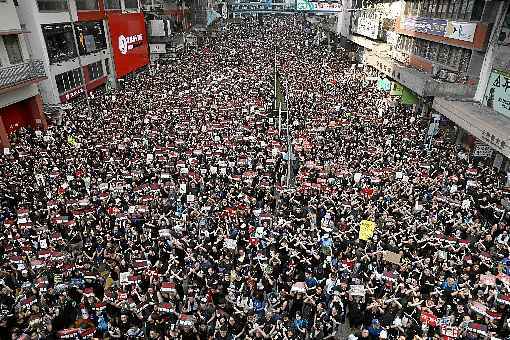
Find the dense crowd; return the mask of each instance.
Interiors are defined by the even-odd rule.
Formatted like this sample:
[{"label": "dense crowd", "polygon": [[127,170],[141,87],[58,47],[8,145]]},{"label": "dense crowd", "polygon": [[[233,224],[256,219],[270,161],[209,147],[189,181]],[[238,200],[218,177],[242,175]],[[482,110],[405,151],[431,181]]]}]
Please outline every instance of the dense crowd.
[{"label": "dense crowd", "polygon": [[[509,216],[504,207],[506,178],[480,160],[472,157],[441,130],[428,150],[424,145],[429,119],[403,105],[391,106],[388,93],[374,89],[361,68],[353,67],[345,52],[318,45],[294,18],[272,18],[228,26],[174,63],[145,71],[116,91],[92,96],[89,112],[80,100],[67,111],[60,125],[50,126],[45,132],[22,128],[12,138],[10,153],[0,158],[1,339],[97,338],[102,339],[423,339],[427,338],[504,339],[510,335],[510,301]],[[289,92],[289,123],[280,126],[278,116],[272,113],[274,46],[278,46],[277,65]],[[293,146],[292,180],[287,186],[287,125]]]}]

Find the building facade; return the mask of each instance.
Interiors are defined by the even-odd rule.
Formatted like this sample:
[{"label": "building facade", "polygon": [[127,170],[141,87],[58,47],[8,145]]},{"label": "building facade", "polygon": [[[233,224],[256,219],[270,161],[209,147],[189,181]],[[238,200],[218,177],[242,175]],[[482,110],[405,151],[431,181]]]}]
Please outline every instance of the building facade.
[{"label": "building facade", "polygon": [[29,38],[30,54],[42,58],[48,78],[39,85],[44,102],[48,104],[62,104],[86,94],[105,84],[116,85],[116,81],[148,63],[148,51],[145,24],[138,0],[25,0],[17,2],[17,11],[22,23],[31,33]]},{"label": "building facade", "polygon": [[15,4],[13,0],[0,1],[0,146],[4,152],[8,152],[9,142],[9,133],[13,132],[22,126],[46,127],[46,120],[43,113],[42,101],[37,85],[47,78],[43,62],[36,59],[32,59],[27,42],[31,33],[21,24],[17,14]]},{"label": "building facade", "polygon": [[490,146],[494,152],[491,157],[500,156],[507,159],[500,166],[501,170],[510,169],[510,114],[509,107],[510,81],[508,77],[509,64],[510,22],[508,16],[509,1],[461,0],[435,0],[377,1],[345,0],[342,14],[338,15],[337,32],[347,40],[353,59],[376,70],[384,87],[397,95],[408,93],[412,104],[425,115],[439,114],[456,124],[458,142],[463,144],[475,154],[477,148],[481,149]]}]

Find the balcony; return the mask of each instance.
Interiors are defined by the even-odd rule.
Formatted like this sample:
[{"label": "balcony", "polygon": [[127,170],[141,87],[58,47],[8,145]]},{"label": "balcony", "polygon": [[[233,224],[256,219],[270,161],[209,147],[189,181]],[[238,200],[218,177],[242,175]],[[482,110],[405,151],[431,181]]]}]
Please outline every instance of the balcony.
[{"label": "balcony", "polygon": [[43,80],[47,78],[44,67],[44,63],[40,60],[30,60],[23,63],[0,67],[0,93],[6,92],[13,88],[21,86],[28,83],[32,83]]}]

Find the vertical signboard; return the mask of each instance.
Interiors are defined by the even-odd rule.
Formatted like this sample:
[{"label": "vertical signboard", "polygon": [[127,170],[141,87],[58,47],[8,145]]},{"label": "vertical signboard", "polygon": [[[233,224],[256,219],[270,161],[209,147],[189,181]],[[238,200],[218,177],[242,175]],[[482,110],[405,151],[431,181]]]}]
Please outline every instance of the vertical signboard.
[{"label": "vertical signboard", "polygon": [[148,64],[149,62],[149,56],[147,36],[143,14],[139,13],[121,14],[114,13],[108,14],[109,28],[111,41],[114,57],[114,61],[117,77],[120,78]]},{"label": "vertical signboard", "polygon": [[487,106],[504,115],[510,118],[510,72],[506,72],[502,70],[493,69],[488,83],[483,103]]}]

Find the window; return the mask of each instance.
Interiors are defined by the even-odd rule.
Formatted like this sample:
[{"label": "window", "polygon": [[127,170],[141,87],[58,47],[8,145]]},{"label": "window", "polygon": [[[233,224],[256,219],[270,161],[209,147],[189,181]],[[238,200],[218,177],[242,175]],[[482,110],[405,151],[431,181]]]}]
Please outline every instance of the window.
[{"label": "window", "polygon": [[97,0],[76,0],[76,4],[77,10],[98,10],[98,4]]},{"label": "window", "polygon": [[102,65],[102,61],[98,61],[98,62],[87,65],[88,70],[89,74],[90,80],[94,80],[99,78],[103,76],[104,74]]},{"label": "window", "polygon": [[75,24],[75,31],[80,55],[84,55],[98,51],[106,48],[106,42],[104,30],[102,21],[94,21],[92,22],[82,22]]},{"label": "window", "polygon": [[472,11],[474,4],[474,0],[463,0],[461,5],[460,8],[458,18],[461,19],[470,19]]},{"label": "window", "polygon": [[51,64],[77,57],[77,53],[72,32],[72,27],[70,23],[61,23],[63,24],[42,25],[42,29],[48,52],[49,59]]},{"label": "window", "polygon": [[59,11],[59,12],[68,10],[67,1],[68,0],[37,0],[39,11]]},{"label": "window", "polygon": [[440,45],[439,50],[438,57],[437,59],[438,63],[445,65],[448,65],[449,55],[450,51],[452,50],[450,45]]},{"label": "window", "polygon": [[106,60],[105,58],[105,66],[106,74],[108,74],[109,76],[110,72],[110,64],[109,64],[110,62],[108,57]]},{"label": "window", "polygon": [[56,75],[55,78],[59,94],[62,94],[82,85],[83,84],[83,80],[81,72],[79,68]]},{"label": "window", "polygon": [[126,0],[124,1],[125,5],[125,8],[130,9],[138,9],[138,0]]},{"label": "window", "polygon": [[10,64],[17,64],[23,62],[23,58],[22,53],[17,35],[7,35],[3,36],[3,41],[8,57]]},{"label": "window", "polygon": [[463,73],[467,72],[471,57],[471,50],[421,39],[401,35],[398,40],[397,47],[398,50],[405,53],[411,53],[415,55],[428,60],[432,62],[440,64],[450,69]]},{"label": "window", "polygon": [[452,0],[449,2],[451,2],[448,13],[447,18],[456,19],[458,18],[458,14],[460,9],[462,0]]},{"label": "window", "polygon": [[105,9],[121,9],[121,7],[120,0],[104,0],[104,3]]},{"label": "window", "polygon": [[474,6],[472,11],[471,20],[472,21],[477,21],[481,20],[484,7],[485,3],[484,0],[475,0]]}]

